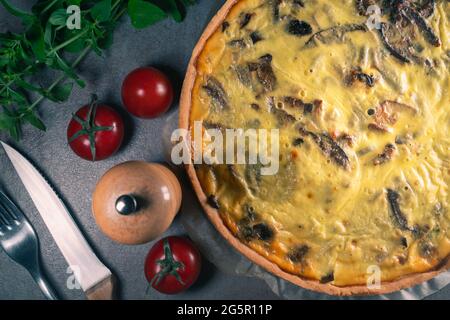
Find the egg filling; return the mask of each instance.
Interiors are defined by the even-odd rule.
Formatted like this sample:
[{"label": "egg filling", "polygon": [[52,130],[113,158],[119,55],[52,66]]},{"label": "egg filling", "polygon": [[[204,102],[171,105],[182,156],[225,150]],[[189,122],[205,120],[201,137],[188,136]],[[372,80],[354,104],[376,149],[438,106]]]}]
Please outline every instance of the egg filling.
[{"label": "egg filling", "polygon": [[404,276],[438,268],[450,253],[449,225],[450,219],[450,85],[449,81],[450,57],[450,1],[413,1],[241,0],[234,5],[221,25],[208,40],[196,64],[197,74],[193,90],[190,123],[202,121],[205,128],[279,129],[279,169],[277,175],[261,175],[261,164],[196,165],[197,175],[210,205],[217,209],[224,223],[234,235],[251,248],[290,273],[338,286],[365,285],[374,267],[379,268],[382,281],[394,281]]}]

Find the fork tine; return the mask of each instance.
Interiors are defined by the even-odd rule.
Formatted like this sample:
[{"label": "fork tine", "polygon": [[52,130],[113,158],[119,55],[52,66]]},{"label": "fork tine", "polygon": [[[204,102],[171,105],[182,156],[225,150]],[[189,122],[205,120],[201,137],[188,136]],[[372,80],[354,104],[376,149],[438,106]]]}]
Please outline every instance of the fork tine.
[{"label": "fork tine", "polygon": [[10,225],[9,221],[5,218],[3,209],[0,206],[0,227],[3,226]]},{"label": "fork tine", "polygon": [[22,215],[21,212],[8,196],[1,191],[0,192],[0,206],[4,208],[4,209],[9,215],[12,220],[19,220],[19,217]]},{"label": "fork tine", "polygon": [[11,217],[9,213],[1,201],[0,202],[0,213],[3,219],[7,225],[11,225],[12,221]]}]

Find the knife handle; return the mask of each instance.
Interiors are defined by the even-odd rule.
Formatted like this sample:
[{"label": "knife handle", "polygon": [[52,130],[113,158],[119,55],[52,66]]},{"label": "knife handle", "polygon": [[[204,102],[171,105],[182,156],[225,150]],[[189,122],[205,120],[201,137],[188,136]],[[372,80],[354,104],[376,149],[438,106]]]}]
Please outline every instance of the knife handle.
[{"label": "knife handle", "polygon": [[106,278],[99,283],[94,286],[86,291],[86,296],[88,300],[114,300],[115,298],[115,293],[116,281],[114,276],[110,274],[110,276]]}]

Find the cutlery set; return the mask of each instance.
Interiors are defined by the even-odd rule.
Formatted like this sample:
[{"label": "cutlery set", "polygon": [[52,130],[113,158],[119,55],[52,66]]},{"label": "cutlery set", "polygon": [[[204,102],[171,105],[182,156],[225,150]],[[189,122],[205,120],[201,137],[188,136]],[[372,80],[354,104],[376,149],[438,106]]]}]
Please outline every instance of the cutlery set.
[{"label": "cutlery set", "polygon": [[[5,143],[0,141],[30,197],[53,238],[71,269],[77,271],[73,274],[89,300],[106,300],[114,298],[115,281],[111,272],[98,258],[77,226],[67,208],[47,181],[33,165],[17,151]],[[0,245],[10,258],[27,269],[40,288],[46,298],[52,300],[57,299],[57,295],[51,287],[42,272],[39,259],[39,241],[33,228],[25,216],[6,194],[0,191]]]}]

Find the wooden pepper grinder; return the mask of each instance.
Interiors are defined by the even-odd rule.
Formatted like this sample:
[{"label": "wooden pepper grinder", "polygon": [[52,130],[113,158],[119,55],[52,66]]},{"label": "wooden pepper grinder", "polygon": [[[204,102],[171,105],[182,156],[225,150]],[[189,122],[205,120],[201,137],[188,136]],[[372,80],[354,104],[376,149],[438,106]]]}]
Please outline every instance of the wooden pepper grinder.
[{"label": "wooden pepper grinder", "polygon": [[163,165],[138,161],[130,161],[118,165],[107,171],[99,181],[93,194],[92,210],[96,221],[100,229],[111,239],[122,244],[142,244],[154,240],[165,232],[169,227],[180,208],[182,195],[180,184],[174,174]]}]

